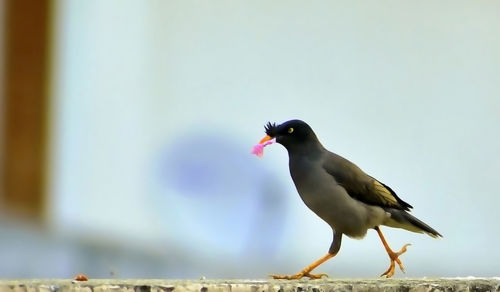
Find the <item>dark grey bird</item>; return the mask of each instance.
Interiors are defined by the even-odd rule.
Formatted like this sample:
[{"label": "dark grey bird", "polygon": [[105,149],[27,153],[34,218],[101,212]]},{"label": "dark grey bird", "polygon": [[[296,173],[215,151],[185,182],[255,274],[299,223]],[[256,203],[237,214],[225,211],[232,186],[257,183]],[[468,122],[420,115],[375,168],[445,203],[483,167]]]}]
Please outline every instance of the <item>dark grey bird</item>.
[{"label": "dark grey bird", "polygon": [[412,206],[403,200],[388,186],[367,174],[356,165],[348,160],[324,148],[310,126],[301,120],[290,120],[279,125],[268,123],[265,127],[266,136],[260,142],[260,153],[253,153],[261,155],[263,146],[270,144],[273,140],[282,145],[287,149],[289,157],[289,168],[292,179],[301,198],[308,208],[330,225],[333,231],[333,240],[327,254],[302,270],[294,275],[270,275],[276,279],[299,279],[303,277],[317,279],[327,274],[311,274],[312,270],[334,256],[339,252],[343,235],[353,238],[360,239],[364,237],[368,229],[374,229],[378,234],[390,259],[390,266],[381,276],[390,277],[394,275],[396,262],[404,273],[404,267],[398,256],[406,252],[408,244],[404,245],[397,253],[391,249],[380,229],[381,225],[403,229],[414,232],[427,234],[433,238],[442,237],[440,233],[409,213]]}]

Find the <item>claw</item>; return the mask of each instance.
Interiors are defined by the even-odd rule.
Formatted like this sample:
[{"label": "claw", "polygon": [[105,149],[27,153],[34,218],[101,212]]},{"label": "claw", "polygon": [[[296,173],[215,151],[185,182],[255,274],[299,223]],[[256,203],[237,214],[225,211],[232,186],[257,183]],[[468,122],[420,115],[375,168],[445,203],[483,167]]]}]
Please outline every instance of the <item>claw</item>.
[{"label": "claw", "polygon": [[383,277],[389,278],[393,276],[395,272],[395,263],[397,263],[400,269],[405,274],[405,270],[404,266],[399,258],[399,256],[406,252],[407,251],[407,247],[411,245],[412,244],[405,244],[398,252],[394,252],[390,250],[388,250],[388,254],[390,258],[391,262],[389,268],[380,276]]},{"label": "claw", "polygon": [[308,274],[310,273],[306,274],[303,276],[309,277],[311,279],[320,279],[324,276],[328,278],[329,278],[329,275],[325,273],[315,274]]},{"label": "claw", "polygon": [[404,273],[405,273],[405,269],[403,264],[402,264],[401,260],[398,259],[400,258],[396,259],[396,263],[398,263],[400,270]]},{"label": "claw", "polygon": [[300,279],[304,277],[307,277],[311,279],[320,279],[324,276],[329,277],[328,274],[324,273],[318,274],[314,274],[308,273],[300,272],[294,275],[268,275],[274,279],[278,279],[293,280]]},{"label": "claw", "polygon": [[280,279],[291,280],[300,279],[304,277],[307,277],[311,279],[320,279],[324,276],[329,277],[328,275],[324,273],[318,274],[311,274],[310,272],[317,267],[329,259],[335,256],[336,252],[334,253],[329,253],[324,256],[305,268],[301,271],[298,273],[294,275],[268,275],[274,279]]},{"label": "claw", "polygon": [[393,276],[395,271],[395,266],[394,261],[391,261],[390,266],[380,277],[384,277],[389,278]]},{"label": "claw", "polygon": [[284,279],[286,280],[299,279],[303,277],[303,275],[299,275],[302,273],[297,273],[299,274],[291,275],[273,275],[275,274],[268,275],[274,279]]}]

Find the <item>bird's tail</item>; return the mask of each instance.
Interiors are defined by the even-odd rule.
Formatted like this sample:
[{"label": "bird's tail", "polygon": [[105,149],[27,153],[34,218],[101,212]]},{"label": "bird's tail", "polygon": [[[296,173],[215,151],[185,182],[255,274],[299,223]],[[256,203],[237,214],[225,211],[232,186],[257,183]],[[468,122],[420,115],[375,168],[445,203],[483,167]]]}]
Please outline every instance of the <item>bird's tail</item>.
[{"label": "bird's tail", "polygon": [[391,227],[402,228],[414,232],[421,233],[425,233],[434,238],[442,237],[442,235],[437,231],[422,221],[405,211],[391,208],[385,210],[391,214],[391,216],[389,220],[383,224]]}]

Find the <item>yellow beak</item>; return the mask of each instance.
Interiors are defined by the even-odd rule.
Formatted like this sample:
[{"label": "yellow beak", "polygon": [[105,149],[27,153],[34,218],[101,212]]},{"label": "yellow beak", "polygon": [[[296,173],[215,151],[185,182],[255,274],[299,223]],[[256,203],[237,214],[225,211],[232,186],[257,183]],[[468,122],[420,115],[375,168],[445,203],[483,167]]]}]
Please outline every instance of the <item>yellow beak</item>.
[{"label": "yellow beak", "polygon": [[260,140],[259,144],[262,144],[266,142],[267,141],[271,140],[273,138],[268,135],[267,135],[262,139]]}]

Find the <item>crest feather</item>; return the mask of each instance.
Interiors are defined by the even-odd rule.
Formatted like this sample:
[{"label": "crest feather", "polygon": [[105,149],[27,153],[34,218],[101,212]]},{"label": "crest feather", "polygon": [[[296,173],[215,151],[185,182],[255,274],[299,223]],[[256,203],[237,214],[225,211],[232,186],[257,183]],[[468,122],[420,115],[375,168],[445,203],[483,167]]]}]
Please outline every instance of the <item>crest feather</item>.
[{"label": "crest feather", "polygon": [[277,127],[276,123],[274,123],[268,122],[265,126],[265,130],[266,134],[270,136],[271,137],[275,137],[276,135],[276,131]]}]

